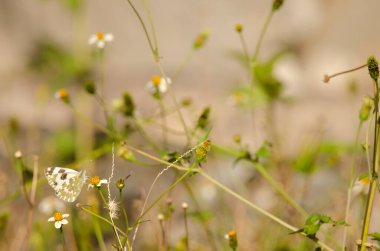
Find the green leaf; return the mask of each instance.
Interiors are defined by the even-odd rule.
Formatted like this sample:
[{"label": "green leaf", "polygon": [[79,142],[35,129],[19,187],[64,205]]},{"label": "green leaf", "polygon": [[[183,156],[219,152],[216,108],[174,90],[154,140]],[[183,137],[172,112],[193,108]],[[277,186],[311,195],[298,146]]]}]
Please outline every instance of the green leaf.
[{"label": "green leaf", "polygon": [[271,150],[272,144],[270,142],[266,141],[265,140],[256,152],[256,156],[260,158],[269,158],[271,155]]},{"label": "green leaf", "polygon": [[368,234],[371,236],[372,240],[374,240],[380,243],[380,233],[379,232],[375,232],[375,233]]},{"label": "green leaf", "polygon": [[259,84],[258,85],[264,92],[270,100],[274,100],[280,97],[282,93],[283,86],[281,82],[274,76],[274,67],[278,60],[288,51],[281,51],[273,56],[270,60],[262,63],[258,63],[253,69],[253,73],[255,77],[255,81]]}]

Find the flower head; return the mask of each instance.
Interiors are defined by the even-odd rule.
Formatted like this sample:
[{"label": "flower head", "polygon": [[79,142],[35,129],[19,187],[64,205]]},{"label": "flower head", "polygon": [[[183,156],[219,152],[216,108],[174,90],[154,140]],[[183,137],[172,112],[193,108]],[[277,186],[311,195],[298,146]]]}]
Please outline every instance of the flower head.
[{"label": "flower head", "polygon": [[55,227],[56,229],[60,229],[62,226],[63,225],[68,224],[68,220],[64,218],[70,217],[69,216],[69,214],[63,214],[59,212],[55,212],[52,217],[51,217],[47,220],[50,222],[54,222]]},{"label": "flower head", "polygon": [[230,231],[225,235],[225,239],[229,241],[229,245],[232,250],[236,250],[237,246],[238,246],[237,235],[236,231],[232,231],[234,230]]},{"label": "flower head", "polygon": [[147,84],[147,87],[155,97],[160,98],[160,95],[166,93],[170,84],[171,84],[171,79],[167,77],[165,78],[163,78],[155,74]]},{"label": "flower head", "polygon": [[240,33],[242,32],[243,28],[242,24],[238,23],[235,25],[235,30]]},{"label": "flower head", "polygon": [[106,42],[110,42],[113,41],[114,37],[111,33],[98,32],[90,36],[90,37],[88,41],[89,46],[90,45],[94,45],[95,44],[98,48],[103,49],[105,46]]},{"label": "flower head", "polygon": [[88,187],[94,188],[94,187],[99,189],[100,188],[102,184],[107,184],[108,182],[108,180],[106,179],[100,179],[100,177],[98,176],[94,176],[89,179],[89,183]]},{"label": "flower head", "polygon": [[62,88],[58,90],[55,94],[55,98],[60,99],[66,103],[69,103],[70,99],[69,98],[69,94],[65,88]]}]

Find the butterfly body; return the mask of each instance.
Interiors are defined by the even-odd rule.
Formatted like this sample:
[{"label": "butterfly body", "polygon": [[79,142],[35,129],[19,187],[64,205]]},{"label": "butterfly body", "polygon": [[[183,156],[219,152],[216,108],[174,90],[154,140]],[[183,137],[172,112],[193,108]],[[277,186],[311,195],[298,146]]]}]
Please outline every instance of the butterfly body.
[{"label": "butterfly body", "polygon": [[61,199],[68,202],[73,202],[78,197],[85,182],[86,178],[84,169],[79,172],[72,169],[59,167],[49,167],[45,169],[45,175],[50,186],[54,189],[57,196]]}]

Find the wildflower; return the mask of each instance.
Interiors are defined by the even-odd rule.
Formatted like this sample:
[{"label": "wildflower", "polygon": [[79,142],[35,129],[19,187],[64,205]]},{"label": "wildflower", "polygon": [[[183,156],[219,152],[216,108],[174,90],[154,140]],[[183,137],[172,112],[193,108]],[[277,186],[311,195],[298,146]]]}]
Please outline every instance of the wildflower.
[{"label": "wildflower", "polygon": [[95,187],[99,189],[100,189],[100,188],[102,184],[107,184],[108,182],[108,180],[106,179],[100,179],[100,177],[98,176],[94,176],[89,179],[89,183],[88,187],[94,188]]},{"label": "wildflower", "polygon": [[64,218],[70,217],[69,216],[69,214],[63,214],[59,212],[55,212],[53,215],[53,217],[50,217],[48,220],[49,222],[53,222],[54,220],[54,224],[56,229],[60,229],[62,226],[63,225],[68,224],[68,220]]},{"label": "wildflower", "polygon": [[370,178],[369,176],[365,176],[365,177],[360,178],[356,180],[352,188],[352,191],[354,195],[365,194],[367,194],[369,189],[370,183]]},{"label": "wildflower", "polygon": [[109,214],[112,219],[117,219],[119,214],[120,208],[119,209],[119,204],[114,200],[110,200],[108,204]]},{"label": "wildflower", "polygon": [[89,46],[90,45],[94,45],[95,43],[97,47],[101,49],[103,49],[105,46],[106,42],[110,42],[113,41],[114,37],[113,34],[109,33],[98,32],[95,34],[91,35],[88,41]]},{"label": "wildflower", "polygon": [[242,32],[243,28],[242,24],[239,23],[235,25],[235,30],[240,33]]},{"label": "wildflower", "polygon": [[60,99],[64,102],[67,103],[69,103],[70,99],[69,100],[69,95],[66,89],[64,88],[62,88],[58,90],[55,94],[55,98]]},{"label": "wildflower", "polygon": [[170,84],[171,84],[171,79],[167,77],[165,78],[161,78],[160,76],[156,75],[154,75],[151,80],[147,84],[147,88],[150,90],[154,97],[159,98],[160,98],[160,95],[166,93]]},{"label": "wildflower", "polygon": [[237,235],[236,231],[232,231],[234,230],[230,231],[225,235],[225,240],[226,238],[229,242],[229,245],[232,250],[236,250],[238,245],[237,236]]},{"label": "wildflower", "polygon": [[121,191],[125,186],[125,183],[123,178],[119,178],[121,179],[118,179],[116,183],[116,187]]}]

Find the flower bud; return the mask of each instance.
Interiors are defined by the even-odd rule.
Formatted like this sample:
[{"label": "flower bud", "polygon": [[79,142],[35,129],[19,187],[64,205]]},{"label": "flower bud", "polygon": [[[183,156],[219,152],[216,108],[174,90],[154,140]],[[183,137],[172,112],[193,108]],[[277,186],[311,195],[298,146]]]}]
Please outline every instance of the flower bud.
[{"label": "flower bud", "polygon": [[272,10],[273,12],[279,10],[283,4],[284,0],[275,0],[273,1]]},{"label": "flower bud", "polygon": [[371,77],[374,81],[377,81],[379,77],[379,71],[378,62],[374,56],[370,56],[368,59],[367,63],[368,67],[368,70]]},{"label": "flower bud", "polygon": [[239,33],[241,33],[243,29],[243,28],[242,24],[239,23],[235,25],[235,30]]},{"label": "flower bud", "polygon": [[87,93],[92,95],[96,93],[96,87],[95,83],[91,80],[89,80],[85,82],[83,88],[84,86],[84,88]]},{"label": "flower bud", "polygon": [[362,104],[360,109],[359,116],[360,120],[364,122],[365,121],[367,120],[370,114],[374,107],[374,102],[372,98],[368,96],[364,96],[362,100]]}]

